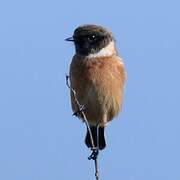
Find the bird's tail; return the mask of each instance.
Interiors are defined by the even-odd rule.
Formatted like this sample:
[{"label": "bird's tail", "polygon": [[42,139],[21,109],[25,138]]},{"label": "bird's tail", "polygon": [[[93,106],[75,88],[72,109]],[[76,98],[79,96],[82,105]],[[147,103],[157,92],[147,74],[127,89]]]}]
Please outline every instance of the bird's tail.
[{"label": "bird's tail", "polygon": [[[90,127],[94,143],[95,147],[99,147],[99,150],[101,150],[105,148],[106,147],[106,143],[104,133],[105,128],[103,127],[99,127],[94,126]],[[90,135],[88,129],[87,132],[85,140],[85,144],[86,144],[88,148],[93,148],[92,145]]]}]

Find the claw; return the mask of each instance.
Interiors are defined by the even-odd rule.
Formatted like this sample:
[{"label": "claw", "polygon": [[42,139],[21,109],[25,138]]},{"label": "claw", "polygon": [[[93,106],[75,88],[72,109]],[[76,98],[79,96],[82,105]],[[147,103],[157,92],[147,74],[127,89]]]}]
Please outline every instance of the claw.
[{"label": "claw", "polygon": [[93,149],[92,148],[92,153],[91,154],[88,158],[88,160],[94,159],[93,160],[97,159],[99,153],[99,149],[97,148]]}]

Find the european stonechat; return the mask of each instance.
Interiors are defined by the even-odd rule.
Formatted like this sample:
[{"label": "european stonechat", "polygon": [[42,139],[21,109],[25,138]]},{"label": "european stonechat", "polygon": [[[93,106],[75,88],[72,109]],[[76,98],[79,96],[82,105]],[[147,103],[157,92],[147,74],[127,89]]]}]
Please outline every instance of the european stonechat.
[{"label": "european stonechat", "polygon": [[[122,59],[118,56],[115,44],[115,40],[111,32],[105,28],[101,26],[93,25],[83,25],[76,28],[72,37],[65,39],[68,41],[73,41],[75,45],[75,54],[72,59],[70,67],[70,86],[75,90],[77,98],[81,105],[85,106],[84,112],[90,126],[95,146],[98,146],[100,150],[104,149],[106,145],[104,134],[105,127],[118,113],[121,110],[126,73]],[[88,148],[92,148],[89,132],[87,131],[85,142]],[[75,113],[78,111],[73,97],[71,93],[71,99],[72,109]],[[83,120],[83,119],[79,114],[79,118]]]}]

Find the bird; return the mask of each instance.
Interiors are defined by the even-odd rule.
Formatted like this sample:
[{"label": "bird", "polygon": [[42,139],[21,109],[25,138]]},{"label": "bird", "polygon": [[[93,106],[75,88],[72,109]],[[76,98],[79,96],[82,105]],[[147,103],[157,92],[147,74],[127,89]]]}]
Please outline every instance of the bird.
[{"label": "bird", "polygon": [[[116,42],[114,37],[111,31],[104,27],[99,25],[91,24],[85,24],[77,27],[74,31],[73,36],[64,40],[73,42],[75,46],[75,53],[70,64],[69,77],[70,85],[72,89],[76,92],[76,96],[80,104],[84,106],[84,112],[90,128],[95,147],[99,147],[99,150],[103,150],[106,146],[105,133],[105,129],[109,123],[118,115],[122,108],[124,89],[127,74],[125,68],[122,58],[118,54],[116,46]],[[85,143],[88,148],[93,148],[90,135],[88,129],[85,138]],[[71,91],[71,104],[72,110],[75,114],[78,110],[78,109]],[[84,121],[83,117],[77,113],[77,116],[83,121]]]}]

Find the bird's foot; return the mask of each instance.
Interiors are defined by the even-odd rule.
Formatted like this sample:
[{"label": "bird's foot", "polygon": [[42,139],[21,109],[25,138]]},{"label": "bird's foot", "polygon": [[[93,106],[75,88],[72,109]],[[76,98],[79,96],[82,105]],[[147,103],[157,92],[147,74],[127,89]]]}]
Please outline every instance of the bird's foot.
[{"label": "bird's foot", "polygon": [[88,158],[89,160],[93,159],[91,160],[96,160],[98,156],[99,152],[99,149],[97,147],[95,148],[90,149],[92,150],[92,152],[90,156]]}]

